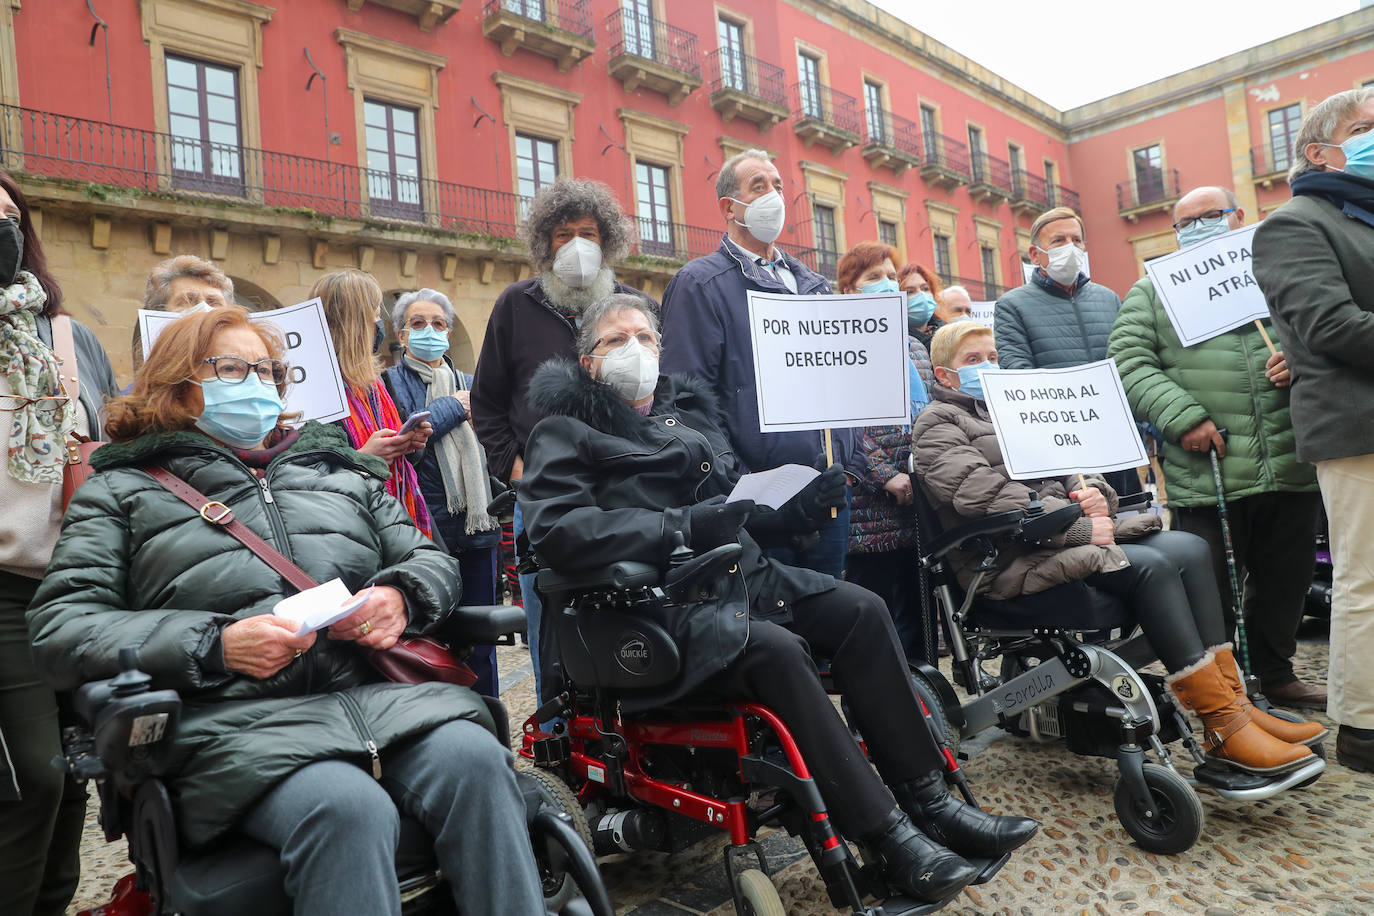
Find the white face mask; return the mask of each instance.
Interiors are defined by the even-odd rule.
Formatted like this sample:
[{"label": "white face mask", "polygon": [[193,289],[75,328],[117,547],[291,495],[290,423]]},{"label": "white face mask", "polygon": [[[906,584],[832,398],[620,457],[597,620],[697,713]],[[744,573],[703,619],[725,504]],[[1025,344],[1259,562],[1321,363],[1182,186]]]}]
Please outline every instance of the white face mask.
[{"label": "white face mask", "polygon": [[632,403],[640,401],[652,394],[656,387],[659,373],[659,357],[632,336],[626,343],[602,356],[591,356],[602,361],[598,379],[614,388],[621,398]]},{"label": "white face mask", "polygon": [[1046,251],[1048,257],[1047,274],[1061,285],[1068,286],[1074,282],[1080,273],[1088,275],[1087,252],[1070,242]]},{"label": "white face mask", "polygon": [[553,272],[564,282],[572,287],[580,289],[590,284],[598,274],[602,265],[602,250],[596,243],[581,237],[576,237],[559,248],[553,263]]},{"label": "white face mask", "polygon": [[755,239],[765,244],[771,244],[780,236],[785,224],[785,202],[778,190],[773,190],[747,204],[734,198],[729,199],[746,207],[743,222],[736,220],[737,224],[746,228]]}]

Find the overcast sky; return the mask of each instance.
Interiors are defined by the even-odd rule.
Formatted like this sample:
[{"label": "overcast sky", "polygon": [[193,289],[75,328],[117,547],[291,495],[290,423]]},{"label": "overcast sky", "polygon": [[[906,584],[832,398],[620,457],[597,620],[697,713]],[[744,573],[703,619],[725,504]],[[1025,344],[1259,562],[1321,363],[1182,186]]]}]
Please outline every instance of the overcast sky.
[{"label": "overcast sky", "polygon": [[869,0],[1059,109],[1069,109],[1196,66],[1359,9],[1359,0],[1147,0],[1138,4],[1117,0],[1057,0],[1035,3],[1024,0],[958,0],[936,3],[929,0]]}]

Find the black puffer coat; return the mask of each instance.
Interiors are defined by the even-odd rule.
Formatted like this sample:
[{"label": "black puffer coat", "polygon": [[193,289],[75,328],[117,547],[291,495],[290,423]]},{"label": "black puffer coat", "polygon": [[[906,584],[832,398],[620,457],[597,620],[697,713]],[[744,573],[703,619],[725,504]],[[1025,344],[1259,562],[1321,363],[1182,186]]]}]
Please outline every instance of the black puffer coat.
[{"label": "black puffer coat", "polygon": [[117,673],[119,648],[134,646],[155,687],[180,690],[185,704],[170,781],[184,840],[202,846],[230,828],[258,798],[304,764],[333,757],[368,761],[367,741],[377,744],[385,770],[388,745],[454,719],[475,719],[492,728],[484,703],[467,688],[444,684],[403,685],[381,682],[353,643],[319,636],[309,651],[264,681],[225,671],[220,630],[236,620],[271,612],[274,603],[295,590],[232,536],[209,524],[139,468],[154,461],[233,510],[237,518],[320,582],[338,577],[353,591],[374,583],[397,587],[405,596],[410,632],[433,632],[459,603],[458,563],[440,551],[414,527],[401,504],[384,490],[385,463],[352,450],[341,430],[308,422],[296,443],[271,462],[261,483],[247,466],[197,432],[154,434],[101,448],[92,461],[97,472],[76,494],[65,517],[61,537],[27,618],[39,672],[60,691]]}]

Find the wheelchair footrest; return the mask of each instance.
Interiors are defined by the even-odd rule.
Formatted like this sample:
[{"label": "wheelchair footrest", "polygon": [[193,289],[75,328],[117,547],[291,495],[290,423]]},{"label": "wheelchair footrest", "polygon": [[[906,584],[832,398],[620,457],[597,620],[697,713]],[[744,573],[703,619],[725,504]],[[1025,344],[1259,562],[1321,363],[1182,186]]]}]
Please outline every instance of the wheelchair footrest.
[{"label": "wheelchair footrest", "polygon": [[1199,784],[1208,786],[1226,800],[1248,802],[1269,798],[1283,791],[1309,783],[1319,777],[1326,768],[1326,760],[1315,756],[1312,761],[1292,771],[1267,777],[1246,773],[1212,764],[1197,767],[1194,771],[1194,780]]},{"label": "wheelchair footrest", "polygon": [[560,765],[569,759],[570,753],[570,742],[568,737],[564,735],[534,740],[531,744],[531,750],[536,767],[548,768]]}]

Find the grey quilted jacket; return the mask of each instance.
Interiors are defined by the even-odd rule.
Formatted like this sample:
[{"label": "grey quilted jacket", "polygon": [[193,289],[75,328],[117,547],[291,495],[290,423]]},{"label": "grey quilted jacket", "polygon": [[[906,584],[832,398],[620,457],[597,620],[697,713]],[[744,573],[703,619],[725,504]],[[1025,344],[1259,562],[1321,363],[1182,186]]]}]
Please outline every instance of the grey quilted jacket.
[{"label": "grey quilted jacket", "polygon": [[1042,270],[1037,270],[1029,283],[1011,290],[998,299],[995,306],[994,328],[1000,367],[1006,369],[1065,368],[1106,358],[1109,335],[1122,301],[1111,289],[1081,277],[1070,292],[1048,278]]}]

